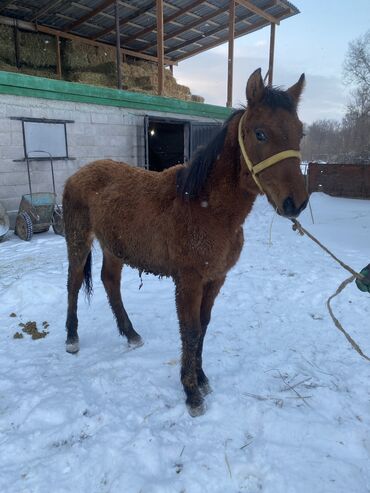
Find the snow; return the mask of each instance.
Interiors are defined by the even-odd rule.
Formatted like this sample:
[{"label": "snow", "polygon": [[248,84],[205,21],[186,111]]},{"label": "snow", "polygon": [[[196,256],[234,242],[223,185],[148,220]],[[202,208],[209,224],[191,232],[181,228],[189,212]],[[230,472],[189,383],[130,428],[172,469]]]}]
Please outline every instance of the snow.
[{"label": "snow", "polygon": [[[204,367],[214,389],[208,397],[206,415],[192,419],[187,412],[179,377],[180,344],[174,302],[173,282],[144,275],[141,290],[138,272],[126,268],[122,280],[125,305],[134,325],[145,340],[145,346],[131,351],[119,336],[99,276],[101,254],[98,246],[94,250],[94,296],[90,306],[80,296],[79,313],[81,349],[77,356],[65,353],[66,276],[67,264],[64,240],[51,232],[35,235],[29,244],[10,234],[0,247],[0,491],[4,493],[80,492],[85,493],[240,493],[313,493],[364,493],[370,491],[370,364],[356,353],[332,322],[324,303],[349,274],[307,238],[292,232],[290,222],[277,216],[273,221],[271,245],[268,237],[274,211],[261,196],[245,224],[246,243],[240,260],[230,274],[217,300],[205,343]],[[300,217],[303,225],[357,271],[369,263],[370,201],[333,198],[317,193],[311,199],[315,225],[307,209]],[[370,355],[369,321],[369,294],[360,292],[353,283],[332,303],[335,314],[365,352]],[[26,333],[22,339],[13,339],[14,333],[22,331],[18,324],[36,320],[40,332],[46,320],[50,325],[46,337],[34,341]]]}]

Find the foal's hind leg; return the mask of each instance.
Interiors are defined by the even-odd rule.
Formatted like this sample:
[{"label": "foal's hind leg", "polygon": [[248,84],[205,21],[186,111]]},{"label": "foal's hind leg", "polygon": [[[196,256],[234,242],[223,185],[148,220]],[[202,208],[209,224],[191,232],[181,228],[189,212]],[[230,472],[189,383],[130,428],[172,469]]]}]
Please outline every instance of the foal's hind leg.
[{"label": "foal's hind leg", "polygon": [[121,273],[123,265],[123,261],[104,250],[103,263],[101,274],[102,280],[107,293],[109,302],[116,319],[120,334],[126,336],[129,344],[136,347],[143,345],[143,342],[139,334],[135,331],[129,318],[124,308],[122,301],[120,289]]},{"label": "foal's hind leg", "polygon": [[202,329],[199,341],[196,357],[196,368],[198,384],[203,395],[209,394],[212,390],[207,377],[204,372],[202,366],[202,355],[204,339],[211,317],[211,313],[214,302],[226,278],[223,278],[219,280],[210,282],[204,286],[203,295],[200,312],[201,329]]},{"label": "foal's hind leg", "polygon": [[[68,244],[69,256],[69,262],[67,288],[68,292],[68,307],[66,325],[67,334],[66,345],[66,351],[70,353],[75,353],[79,351],[79,339],[77,330],[78,326],[77,310],[78,294],[84,279],[84,271],[86,263],[91,261],[90,253],[91,241],[88,243],[79,242],[78,247],[75,242],[73,249]],[[88,267],[90,270],[90,265]]]}]

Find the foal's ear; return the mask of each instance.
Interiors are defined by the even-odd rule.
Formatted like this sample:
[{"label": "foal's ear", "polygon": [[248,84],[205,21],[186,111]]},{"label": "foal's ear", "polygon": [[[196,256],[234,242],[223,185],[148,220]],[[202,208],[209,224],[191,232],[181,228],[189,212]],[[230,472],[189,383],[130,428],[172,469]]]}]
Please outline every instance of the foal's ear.
[{"label": "foal's ear", "polygon": [[261,67],[260,69],[255,70],[249,78],[247,83],[246,90],[246,97],[249,105],[257,104],[262,99],[264,92],[265,87],[263,81],[261,74]]},{"label": "foal's ear", "polygon": [[290,87],[287,91],[293,99],[295,103],[296,107],[298,105],[300,97],[304,87],[305,83],[305,74],[303,73],[300,77],[297,83]]}]

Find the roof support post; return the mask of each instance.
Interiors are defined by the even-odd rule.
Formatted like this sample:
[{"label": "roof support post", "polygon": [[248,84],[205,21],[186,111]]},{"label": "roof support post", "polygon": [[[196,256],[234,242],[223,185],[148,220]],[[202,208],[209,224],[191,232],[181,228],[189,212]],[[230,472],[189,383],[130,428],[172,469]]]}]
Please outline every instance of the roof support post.
[{"label": "roof support post", "polygon": [[55,37],[56,43],[56,73],[58,78],[61,79],[62,79],[62,74],[61,59],[60,42],[60,38],[58,35]]},{"label": "roof support post", "polygon": [[19,36],[18,21],[16,20],[14,20],[14,35],[15,51],[15,55],[16,67],[19,69],[21,67],[20,56],[20,47]]},{"label": "roof support post", "polygon": [[164,34],[163,23],[163,0],[157,0],[156,3],[157,25],[157,47],[158,69],[158,95],[163,95],[164,89],[164,45],[163,38]]},{"label": "roof support post", "polygon": [[272,87],[273,81],[273,77],[274,59],[275,39],[275,33],[276,25],[273,23],[271,23],[270,38],[270,44],[269,59],[268,80],[268,85]]},{"label": "roof support post", "polygon": [[227,94],[227,98],[226,107],[232,107],[233,91],[233,75],[234,53],[234,47],[235,25],[235,0],[230,0],[229,15],[229,28],[228,51],[228,71]]},{"label": "roof support post", "polygon": [[122,83],[121,62],[121,56],[120,35],[119,10],[119,4],[118,0],[116,0],[115,5],[115,11],[116,33],[116,56],[117,78],[117,85],[118,89],[122,90]]}]

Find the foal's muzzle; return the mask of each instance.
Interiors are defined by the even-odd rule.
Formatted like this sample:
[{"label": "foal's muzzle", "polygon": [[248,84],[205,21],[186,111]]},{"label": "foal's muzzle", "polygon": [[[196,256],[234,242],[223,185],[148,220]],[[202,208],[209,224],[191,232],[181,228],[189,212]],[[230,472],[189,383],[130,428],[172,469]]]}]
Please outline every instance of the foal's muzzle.
[{"label": "foal's muzzle", "polygon": [[298,206],[297,207],[292,197],[289,196],[284,200],[283,205],[283,210],[281,214],[288,218],[294,218],[298,217],[301,212],[306,208],[308,201],[308,199],[306,200]]}]

